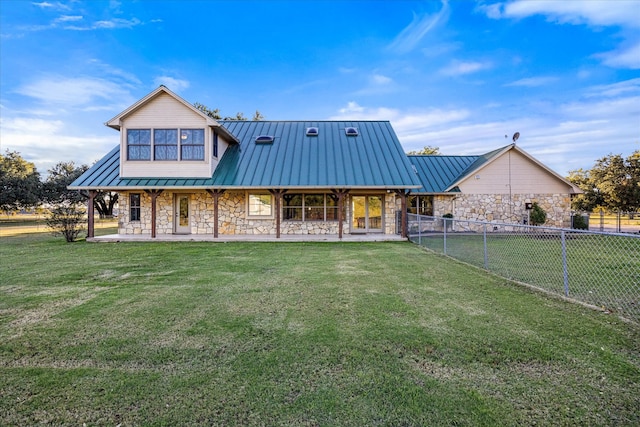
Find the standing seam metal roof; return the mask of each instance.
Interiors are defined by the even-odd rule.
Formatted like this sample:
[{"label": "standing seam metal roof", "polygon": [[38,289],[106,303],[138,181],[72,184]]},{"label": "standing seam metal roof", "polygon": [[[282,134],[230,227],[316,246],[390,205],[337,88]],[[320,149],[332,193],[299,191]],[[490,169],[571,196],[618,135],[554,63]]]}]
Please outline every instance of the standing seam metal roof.
[{"label": "standing seam metal roof", "polygon": [[[241,143],[232,145],[226,151],[211,178],[119,178],[120,150],[118,146],[70,185],[74,189],[165,188],[177,187],[204,188],[210,187],[223,188],[418,188],[421,184],[401,146],[393,129],[388,121],[218,121]],[[255,138],[260,135],[274,135],[274,142],[269,144],[255,144]],[[359,135],[355,137],[345,135],[344,127],[358,127]],[[306,136],[306,128],[312,126],[319,127],[319,136]]]}]

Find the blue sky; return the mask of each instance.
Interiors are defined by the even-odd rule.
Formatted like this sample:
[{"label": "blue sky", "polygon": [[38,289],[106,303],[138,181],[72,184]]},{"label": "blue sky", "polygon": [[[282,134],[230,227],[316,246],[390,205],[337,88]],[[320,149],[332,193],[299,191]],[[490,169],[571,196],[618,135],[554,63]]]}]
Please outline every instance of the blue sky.
[{"label": "blue sky", "polygon": [[118,143],[118,133],[103,124],[162,83],[189,102],[200,102],[229,116],[241,111],[250,118],[257,109],[269,120],[376,119],[391,121],[406,151],[437,145],[443,154],[480,154],[508,144],[514,132],[520,132],[519,146],[562,175],[576,168],[590,168],[595,160],[612,152],[626,157],[640,148],[640,0],[578,1],[382,1],[300,1],[106,1],[2,0],[0,4],[0,149],[20,152],[24,158],[35,163],[41,174],[60,161],[92,164]]}]

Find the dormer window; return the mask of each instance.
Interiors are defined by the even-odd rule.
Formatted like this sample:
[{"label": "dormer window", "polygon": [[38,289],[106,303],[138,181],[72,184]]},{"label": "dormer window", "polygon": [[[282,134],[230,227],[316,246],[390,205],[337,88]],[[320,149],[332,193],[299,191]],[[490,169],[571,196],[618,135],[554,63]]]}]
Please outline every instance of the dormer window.
[{"label": "dormer window", "polygon": [[346,137],[347,136],[353,137],[358,136],[358,129],[355,127],[346,127],[345,130]]},{"label": "dormer window", "polygon": [[268,135],[261,135],[257,137],[256,136],[255,143],[258,144],[272,144],[274,141],[274,136]]},{"label": "dormer window", "polygon": [[185,161],[198,160],[204,160],[205,144],[204,129],[127,129],[127,160],[160,161],[170,161],[181,160]]},{"label": "dormer window", "polygon": [[308,127],[306,130],[306,136],[318,136],[319,132],[319,131],[318,127]]}]

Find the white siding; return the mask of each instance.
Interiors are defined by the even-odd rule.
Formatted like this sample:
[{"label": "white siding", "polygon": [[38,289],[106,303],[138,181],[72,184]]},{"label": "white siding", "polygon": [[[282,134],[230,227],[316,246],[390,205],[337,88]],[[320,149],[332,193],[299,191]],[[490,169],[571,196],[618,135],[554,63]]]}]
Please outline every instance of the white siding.
[{"label": "white siding", "polygon": [[[121,152],[120,173],[121,177],[211,177],[213,170],[211,147],[212,143],[210,130],[204,118],[168,94],[162,93],[121,120]],[[127,161],[126,129],[155,129],[177,128],[190,129],[205,129],[205,152],[203,161]]]},{"label": "white siding", "polygon": [[570,193],[571,187],[523,155],[515,151],[511,150],[460,183],[459,187],[462,192],[468,194],[522,194],[531,193],[554,194]]}]

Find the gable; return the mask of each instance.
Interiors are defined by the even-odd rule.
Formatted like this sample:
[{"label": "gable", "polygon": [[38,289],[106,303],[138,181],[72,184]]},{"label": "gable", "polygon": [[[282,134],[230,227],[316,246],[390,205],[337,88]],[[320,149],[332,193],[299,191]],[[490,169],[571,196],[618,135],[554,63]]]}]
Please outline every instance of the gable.
[{"label": "gable", "polygon": [[166,93],[160,93],[150,101],[131,112],[120,120],[123,128],[132,128],[147,127],[158,128],[163,127],[167,128],[176,127],[196,127],[203,128],[208,125],[207,121],[204,117]]},{"label": "gable", "polygon": [[538,163],[518,150],[514,149],[509,149],[477,169],[472,171],[457,184],[461,192],[468,194],[504,194],[508,193],[527,194],[560,194],[573,193],[572,186]]}]

